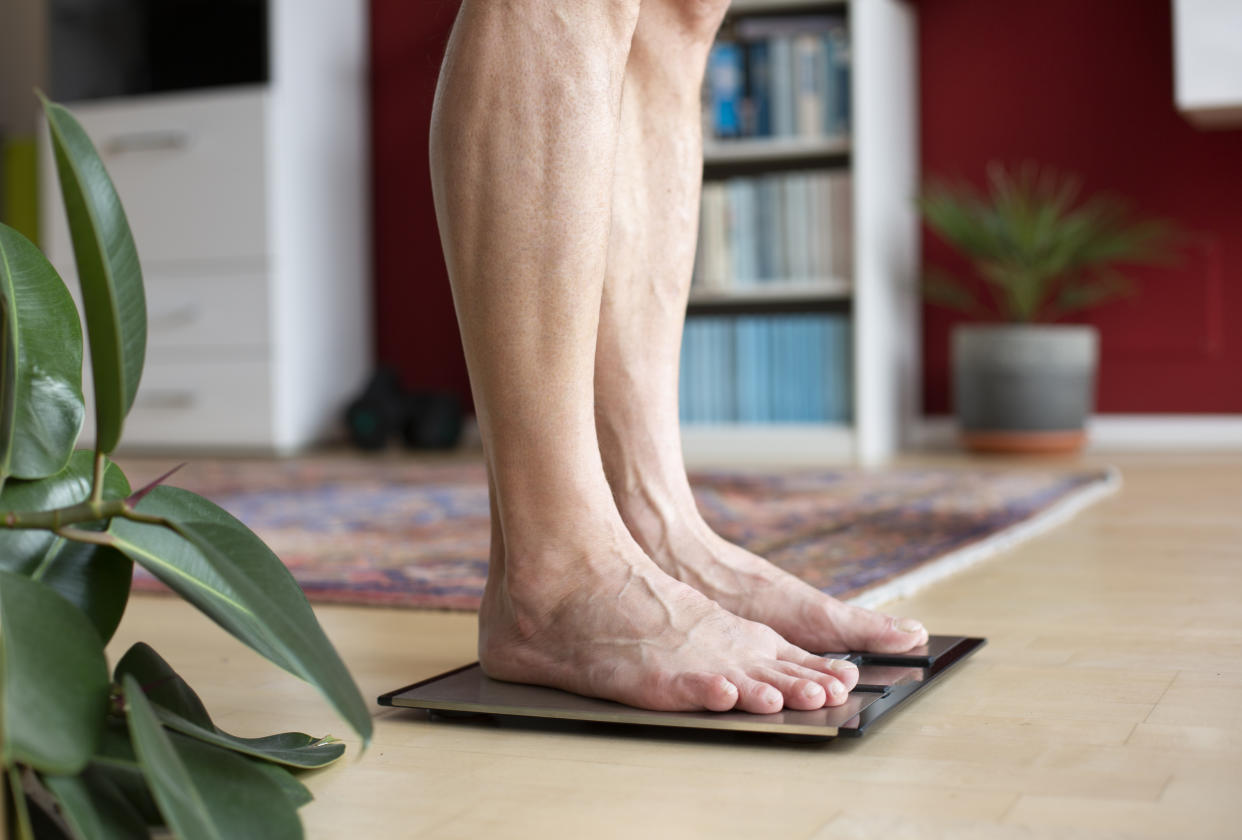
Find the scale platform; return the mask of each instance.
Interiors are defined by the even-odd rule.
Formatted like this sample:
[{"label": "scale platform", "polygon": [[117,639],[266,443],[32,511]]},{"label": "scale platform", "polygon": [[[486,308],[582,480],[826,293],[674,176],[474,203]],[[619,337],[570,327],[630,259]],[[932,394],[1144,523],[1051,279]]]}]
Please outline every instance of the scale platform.
[{"label": "scale platform", "polygon": [[441,717],[458,716],[556,720],[732,732],[762,733],[820,738],[861,735],[883,718],[940,678],[987,642],[982,638],[954,636],[931,636],[927,644],[903,654],[827,653],[823,656],[851,661],[860,668],[859,682],[843,705],[811,711],[791,710],[765,715],[742,712],[660,712],[636,708],[606,700],[584,697],[552,688],[497,681],[486,676],[477,662],[379,696],[379,705],[422,709]]}]

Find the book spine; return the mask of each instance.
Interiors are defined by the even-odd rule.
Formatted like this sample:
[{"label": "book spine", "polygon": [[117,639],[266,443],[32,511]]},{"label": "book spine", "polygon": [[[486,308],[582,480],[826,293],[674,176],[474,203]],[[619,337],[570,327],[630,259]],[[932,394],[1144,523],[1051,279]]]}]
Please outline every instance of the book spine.
[{"label": "book spine", "polygon": [[792,40],[788,37],[774,37],[769,43],[772,90],[771,99],[771,113],[772,135],[776,137],[789,137],[795,134],[796,124]]},{"label": "book spine", "polygon": [[824,94],[827,80],[822,74],[826,74],[827,62],[822,53],[826,46],[821,35],[807,33],[796,36],[793,40],[794,66],[796,75],[795,82],[796,134],[802,137],[811,138],[822,136],[825,122],[824,111]]},{"label": "book spine", "polygon": [[709,52],[707,76],[714,136],[722,138],[739,137],[742,129],[741,120],[743,90],[742,85],[742,54],[738,44],[728,41],[718,41]]}]

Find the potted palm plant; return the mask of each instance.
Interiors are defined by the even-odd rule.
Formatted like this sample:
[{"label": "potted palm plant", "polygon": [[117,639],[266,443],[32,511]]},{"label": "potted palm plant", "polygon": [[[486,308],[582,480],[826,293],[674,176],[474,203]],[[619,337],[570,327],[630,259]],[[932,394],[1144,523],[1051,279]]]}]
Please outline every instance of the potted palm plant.
[{"label": "potted palm plant", "polygon": [[1082,199],[1079,179],[1027,164],[1012,172],[995,163],[989,167],[986,195],[967,184],[931,182],[917,202],[929,228],[964,256],[988,293],[987,306],[967,283],[940,267],[929,267],[923,289],[928,300],[978,316],[998,316],[1002,323],[957,324],[951,337],[954,404],[964,443],[976,451],[1039,452],[1073,451],[1085,444],[1085,423],[1093,408],[1099,343],[1097,330],[1090,325],[1055,323],[1061,319],[1131,292],[1132,283],[1116,266],[1166,261],[1174,251],[1176,233],[1166,221],[1136,219],[1123,202],[1102,195]]}]

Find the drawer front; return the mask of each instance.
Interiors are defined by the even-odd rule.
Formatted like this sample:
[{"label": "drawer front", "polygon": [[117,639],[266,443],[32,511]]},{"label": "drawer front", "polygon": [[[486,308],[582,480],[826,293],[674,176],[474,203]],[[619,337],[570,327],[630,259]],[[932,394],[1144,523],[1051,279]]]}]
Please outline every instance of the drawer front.
[{"label": "drawer front", "polygon": [[[144,267],[158,262],[185,263],[205,260],[258,258],[268,255],[264,171],[264,119],[267,96],[265,90],[251,89],[237,92],[158,97],[148,101],[128,100],[72,106],[72,110],[94,143],[118,190]],[[44,234],[48,254],[59,267],[69,264],[72,252],[50,149],[45,141],[43,158]]]},{"label": "drawer front", "polygon": [[[126,420],[122,440],[122,449],[147,448],[177,448],[268,449],[274,445],[273,434],[270,365],[265,357],[230,361],[172,362],[149,359],[133,406]],[[89,446],[94,438],[93,408],[88,407],[87,423],[80,446]]]},{"label": "drawer front", "polygon": [[[223,350],[235,357],[239,351],[263,350],[270,345],[270,333],[267,278],[262,272],[220,275],[171,273],[158,270],[145,272],[144,283],[147,309],[148,355],[154,358],[165,352],[180,356],[201,351]],[[81,314],[82,310],[80,287],[74,274],[70,272],[64,278]]]},{"label": "drawer front", "polygon": [[269,328],[266,279],[263,275],[240,275],[223,278],[176,279],[156,276],[147,285],[148,347],[153,354],[163,350],[198,350],[226,347],[236,350],[265,348],[268,344]]}]

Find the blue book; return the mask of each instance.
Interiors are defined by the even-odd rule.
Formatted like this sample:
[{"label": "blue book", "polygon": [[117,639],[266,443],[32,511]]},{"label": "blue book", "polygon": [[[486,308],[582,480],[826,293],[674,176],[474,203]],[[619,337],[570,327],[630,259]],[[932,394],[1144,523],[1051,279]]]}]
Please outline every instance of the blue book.
[{"label": "blue book", "polygon": [[736,415],[738,422],[753,423],[763,422],[760,387],[765,372],[761,369],[762,357],[760,348],[762,320],[759,316],[739,316],[735,322],[735,363],[737,390]]},{"label": "blue book", "polygon": [[771,83],[771,119],[772,135],[778,137],[786,137],[794,135],[796,126],[794,71],[794,59],[791,39],[786,36],[772,38],[769,42]]},{"label": "blue book", "polygon": [[761,137],[770,136],[772,132],[771,113],[771,71],[769,43],[765,40],[749,42],[745,47],[746,59],[746,93],[750,105],[751,125],[747,126],[748,134]]},{"label": "blue book", "polygon": [[834,314],[825,324],[824,360],[827,387],[824,398],[824,414],[827,422],[848,423],[852,415],[852,397],[853,383],[851,333],[848,319],[844,316]]},{"label": "blue book", "polygon": [[683,423],[692,423],[696,421],[694,400],[695,372],[694,343],[693,339],[696,321],[694,318],[687,318],[683,331],[680,359],[679,374],[679,417]]},{"label": "blue book", "polygon": [[777,276],[776,258],[779,247],[779,233],[776,226],[776,183],[772,175],[762,175],[756,181],[756,227],[757,249],[756,273],[758,282],[769,282]]},{"label": "blue book", "polygon": [[850,111],[851,107],[850,87],[851,83],[851,61],[848,34],[844,25],[837,24],[825,36],[828,61],[827,106],[824,110],[825,132],[828,136],[844,136],[849,133],[851,125]]},{"label": "blue book", "polygon": [[811,321],[807,355],[810,368],[808,396],[808,421],[821,424],[827,420],[825,408],[829,374],[826,363],[826,350],[828,326],[830,316],[818,316]]},{"label": "blue book", "polygon": [[736,346],[733,317],[722,317],[717,320],[715,332],[719,391],[717,409],[718,422],[727,423],[737,422],[737,407]]},{"label": "blue book", "polygon": [[787,423],[794,419],[795,387],[793,368],[795,357],[791,318],[787,316],[773,318],[772,324],[771,375],[771,418],[772,422]]},{"label": "blue book", "polygon": [[742,51],[738,44],[726,41],[719,41],[712,48],[709,55],[707,73],[713,126],[716,136],[723,138],[738,137],[742,132],[741,118],[743,94],[743,60]]},{"label": "blue book", "polygon": [[689,322],[684,327],[679,358],[678,393],[678,415],[681,423],[689,423],[689,398],[688,394],[689,378],[687,371],[687,365],[689,356],[688,345]]},{"label": "blue book", "polygon": [[711,423],[711,371],[709,323],[707,318],[697,318],[696,322],[695,339],[695,357],[696,361],[695,382],[696,421],[700,423]]}]

